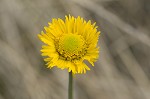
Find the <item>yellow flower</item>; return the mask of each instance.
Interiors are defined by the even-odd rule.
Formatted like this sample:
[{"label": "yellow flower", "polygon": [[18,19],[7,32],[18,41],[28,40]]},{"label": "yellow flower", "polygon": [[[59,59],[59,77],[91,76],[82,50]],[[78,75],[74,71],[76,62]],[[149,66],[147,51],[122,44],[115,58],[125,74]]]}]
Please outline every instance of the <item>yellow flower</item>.
[{"label": "yellow flower", "polygon": [[86,73],[86,70],[90,70],[90,68],[82,61],[86,60],[89,61],[94,67],[94,63],[97,59],[99,54],[99,49],[97,46],[97,44],[100,32],[98,31],[97,30],[97,26],[95,26],[96,23],[93,24],[92,25],[90,20],[87,22],[82,18],[79,16],[77,18],[73,18],[75,17],[69,15],[65,17],[65,21],[59,18],[57,19],[53,18],[51,23],[47,23],[50,25],[48,27],[44,27],[45,31],[38,35],[41,41],[45,43],[46,44],[42,46],[42,51],[41,49],[42,55],[47,57],[44,60],[47,62],[48,68],[51,68],[55,66],[62,69],[68,69],[69,73],[70,72],[72,71],[73,74],[80,73]]}]

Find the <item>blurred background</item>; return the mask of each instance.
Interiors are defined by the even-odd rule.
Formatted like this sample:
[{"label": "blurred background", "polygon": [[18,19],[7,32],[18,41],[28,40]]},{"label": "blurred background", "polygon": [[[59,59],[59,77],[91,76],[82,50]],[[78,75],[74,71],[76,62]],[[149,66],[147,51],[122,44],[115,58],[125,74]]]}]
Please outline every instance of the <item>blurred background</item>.
[{"label": "blurred background", "polygon": [[70,14],[76,16],[80,15],[87,20],[92,20],[92,22],[97,22],[98,28],[101,32],[99,42],[100,48],[100,57],[93,68],[84,75],[76,75],[74,78],[74,99],[150,99],[150,0],[0,0],[0,99],[67,99],[68,78],[68,74],[67,70],[61,70],[56,68],[50,69],[52,70],[47,69],[44,62],[40,51],[42,43],[37,36],[43,29],[43,27],[48,25],[52,18],[60,18],[64,19],[64,16]]}]

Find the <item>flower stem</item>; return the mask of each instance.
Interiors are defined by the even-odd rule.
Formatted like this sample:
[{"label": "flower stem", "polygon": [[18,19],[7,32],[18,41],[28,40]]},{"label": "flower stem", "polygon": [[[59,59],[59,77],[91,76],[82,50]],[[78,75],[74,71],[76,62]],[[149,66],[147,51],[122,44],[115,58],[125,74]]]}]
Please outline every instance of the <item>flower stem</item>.
[{"label": "flower stem", "polygon": [[68,99],[73,99],[73,77],[72,72],[69,72],[69,80],[68,93]]}]

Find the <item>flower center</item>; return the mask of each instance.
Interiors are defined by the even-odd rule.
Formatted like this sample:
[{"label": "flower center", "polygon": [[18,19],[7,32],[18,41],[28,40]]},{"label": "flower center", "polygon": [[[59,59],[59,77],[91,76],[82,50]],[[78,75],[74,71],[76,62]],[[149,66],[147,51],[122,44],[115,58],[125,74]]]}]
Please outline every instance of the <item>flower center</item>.
[{"label": "flower center", "polygon": [[71,61],[71,60],[80,59],[86,52],[86,45],[84,40],[82,36],[80,35],[73,34],[69,33],[71,34],[66,34],[62,36],[59,40],[58,45],[58,50],[57,50],[61,57],[59,58],[63,58],[63,59]]}]

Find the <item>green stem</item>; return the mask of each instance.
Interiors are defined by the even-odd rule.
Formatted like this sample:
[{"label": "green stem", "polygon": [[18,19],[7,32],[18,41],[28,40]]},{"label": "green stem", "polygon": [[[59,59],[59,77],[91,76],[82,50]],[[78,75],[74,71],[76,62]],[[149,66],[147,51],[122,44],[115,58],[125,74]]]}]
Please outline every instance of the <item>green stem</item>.
[{"label": "green stem", "polygon": [[72,72],[69,72],[69,80],[68,93],[68,99],[73,99],[73,77]]}]

